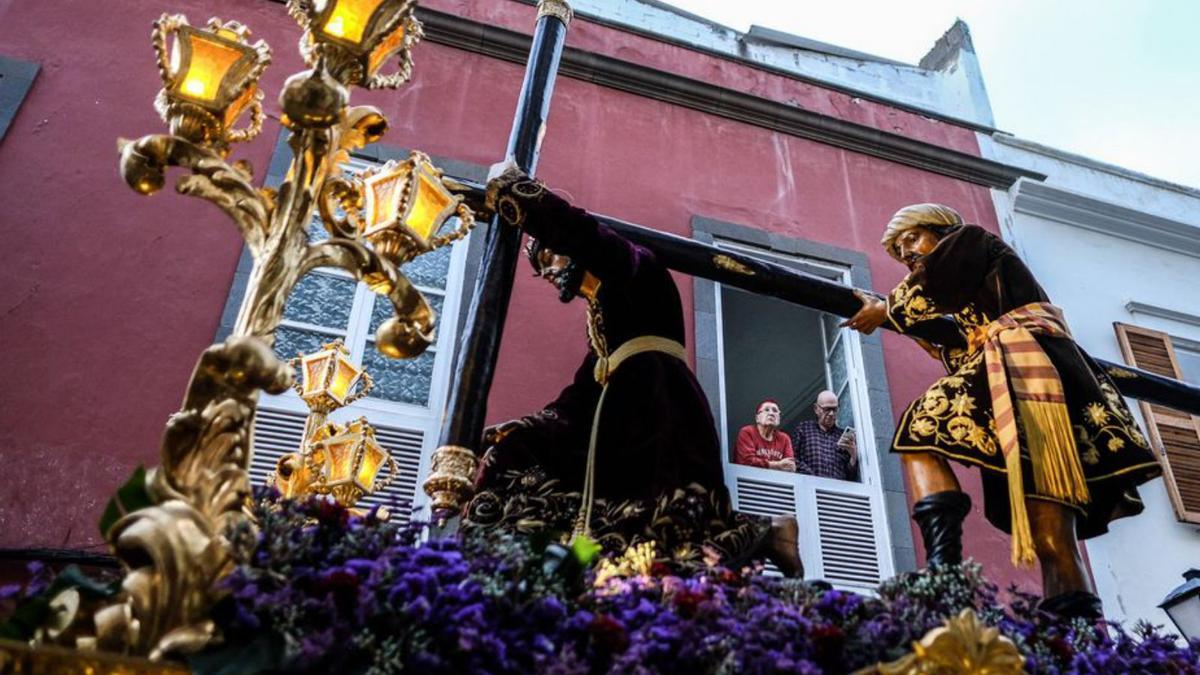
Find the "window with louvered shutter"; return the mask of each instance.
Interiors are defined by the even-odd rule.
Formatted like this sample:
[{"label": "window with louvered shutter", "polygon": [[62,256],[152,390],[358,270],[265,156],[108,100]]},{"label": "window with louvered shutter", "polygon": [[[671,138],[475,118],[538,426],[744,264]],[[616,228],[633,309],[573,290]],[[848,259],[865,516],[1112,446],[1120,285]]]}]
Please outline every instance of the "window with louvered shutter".
[{"label": "window with louvered shutter", "polygon": [[[376,505],[386,507],[395,522],[405,523],[410,520],[417,495],[424,437],[421,430],[397,428],[374,424],[378,441],[387,448],[397,463],[398,474],[385,489],[360,501],[357,506],[366,510]],[[254,485],[268,485],[281,456],[297,451],[302,441],[306,414],[260,407],[257,412],[253,432],[253,458],[248,472]]]},{"label": "window with louvered shutter", "polygon": [[[420,488],[427,472],[447,394],[466,258],[466,240],[416,258],[403,266],[402,271],[429,301],[438,318],[434,342],[420,357],[396,360],[385,357],[375,348],[375,331],[392,313],[391,303],[339,269],[321,268],[306,275],[293,290],[285,306],[273,349],[283,360],[316,350],[336,337],[344,340],[353,361],[372,375],[376,385],[367,397],[331,415],[330,422],[344,423],[364,415],[376,431],[376,439],[397,460],[399,473],[385,490],[360,500],[358,507],[386,506],[397,520],[405,521],[427,501]],[[266,485],[280,456],[300,449],[307,407],[292,390],[281,395],[262,395],[254,430],[251,478],[255,485]],[[318,216],[314,216],[309,228],[309,241],[316,242],[329,238]],[[342,167],[349,174],[360,173],[374,163],[355,156]]]},{"label": "window with louvered shutter", "polygon": [[[1141,407],[1151,442],[1158,452],[1164,471],[1164,479],[1179,521],[1200,524],[1200,419],[1167,407],[1141,402]],[[1127,364],[1161,375],[1177,379],[1187,379],[1171,337],[1165,333],[1122,323],[1115,323],[1116,334]],[[1194,355],[1189,352],[1186,358],[1191,359]]]},{"label": "window with louvered shutter", "polygon": [[[844,480],[737,464],[727,454],[726,481],[738,511],[759,516],[793,515],[799,523],[799,552],[808,578],[821,578],[841,588],[868,593],[895,571],[881,482],[875,471],[876,450],[861,341],[857,334],[840,326],[840,318],[715,284],[714,291],[719,369],[717,418],[728,450],[741,427],[753,421],[752,412],[762,397],[778,398],[783,412],[781,428],[790,433],[802,419],[812,419],[815,399],[824,388],[833,391],[839,400],[838,425],[857,429],[861,476],[856,480]],[[851,282],[848,265],[767,250],[745,243],[716,238],[715,245],[842,283]]]}]

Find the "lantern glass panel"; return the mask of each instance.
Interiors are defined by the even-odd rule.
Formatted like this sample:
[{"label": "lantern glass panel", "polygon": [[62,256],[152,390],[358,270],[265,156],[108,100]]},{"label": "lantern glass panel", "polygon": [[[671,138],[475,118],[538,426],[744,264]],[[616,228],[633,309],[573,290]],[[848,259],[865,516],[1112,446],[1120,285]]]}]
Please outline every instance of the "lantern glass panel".
[{"label": "lantern glass panel", "polygon": [[405,31],[402,24],[378,44],[372,51],[368,58],[367,71],[368,76],[372,76],[388,58],[402,47],[405,35]]},{"label": "lantern glass panel", "polygon": [[359,440],[357,434],[349,434],[334,438],[327,442],[325,446],[328,458],[328,472],[327,479],[329,484],[334,485],[342,484],[355,477],[354,464],[355,450]]},{"label": "lantern glass panel", "polygon": [[1173,605],[1163,608],[1186,638],[1192,639],[1200,637],[1200,590],[1181,599]]},{"label": "lantern glass panel", "polygon": [[257,91],[257,85],[252,85],[245,88],[243,92],[227,109],[224,116],[224,123],[226,127],[231,127],[241,114],[248,106],[252,102]]},{"label": "lantern glass panel", "polygon": [[327,35],[357,44],[361,42],[372,17],[378,7],[382,4],[383,0],[335,0],[336,4],[322,28],[323,32]]},{"label": "lantern glass panel", "polygon": [[[177,37],[171,57],[172,70],[178,78],[178,91],[184,95],[195,100],[208,103],[215,102],[220,92],[222,80],[232,67],[244,55],[244,51],[213,36],[204,32],[183,28]],[[179,73],[181,56],[181,40],[187,40],[190,47],[190,56],[186,73]]]},{"label": "lantern glass panel", "polygon": [[391,225],[397,215],[399,195],[398,193],[407,177],[407,169],[402,166],[397,166],[367,179],[367,184],[369,188],[369,198],[366,228],[367,232]]},{"label": "lantern glass panel", "polygon": [[343,355],[339,354],[338,356],[336,369],[329,387],[329,394],[340,403],[344,402],[360,376],[361,371]]},{"label": "lantern glass panel", "polygon": [[451,204],[453,199],[440,183],[423,171],[417,171],[418,179],[414,186],[416,192],[404,223],[413,230],[423,240],[427,241],[439,228],[444,219],[444,213]]},{"label": "lantern glass panel", "polygon": [[368,492],[373,489],[375,479],[383,464],[387,454],[379,445],[369,440],[364,443],[364,451],[362,461],[359,468],[356,481],[359,487]]},{"label": "lantern glass panel", "polygon": [[304,375],[303,390],[305,395],[319,393],[327,387],[326,374],[327,364],[334,354],[330,349],[307,358],[303,360],[304,368],[303,377]]}]

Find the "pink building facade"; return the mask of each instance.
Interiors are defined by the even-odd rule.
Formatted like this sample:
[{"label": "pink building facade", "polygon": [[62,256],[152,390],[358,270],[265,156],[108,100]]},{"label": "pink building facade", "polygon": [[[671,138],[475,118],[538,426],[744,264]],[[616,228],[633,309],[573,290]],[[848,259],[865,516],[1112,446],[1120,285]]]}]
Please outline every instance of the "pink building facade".
[{"label": "pink building facade", "polygon": [[[227,328],[240,300],[242,242],[216,209],[167,191],[146,199],[125,188],[116,170],[116,140],[164,130],[151,104],[160,85],[149,41],[150,22],[164,12],[239,20],[272,46],[275,57],[262,82],[269,117],[264,135],[232,153],[251,162],[263,182],[277,180],[286,156],[278,134],[276,93],[287,76],[304,68],[295,47],[299,32],[280,3],[269,1],[75,2],[21,4],[0,1],[0,55],[9,63],[36,64],[37,75],[22,96],[0,141],[0,216],[10,251],[0,275],[2,330],[0,411],[7,433],[0,440],[6,475],[0,486],[0,548],[103,551],[95,524],[110,494],[138,464],[155,465],[162,424],[176,409],[197,355]],[[795,51],[796,60],[899,80],[928,81],[928,103],[890,99],[886,91],[781,68],[576,8],[537,174],[589,210],[886,291],[904,272],[877,244],[884,224],[899,206],[930,200],[953,205],[971,222],[998,230],[990,189],[1005,189],[1026,172],[981,158],[975,133],[989,130],[986,116],[965,120],[948,60],[973,58],[963,27],[922,69],[749,35],[739,37],[758,51]],[[941,371],[915,344],[893,334],[860,339],[832,328],[830,319],[677,275],[688,323],[690,351],[724,433],[751,420],[741,401],[763,382],[762,395],[793,399],[796,414],[803,414],[802,387],[770,381],[771,365],[825,374],[803,384],[842,387],[850,422],[863,432],[864,480],[851,486],[729,465],[726,475],[742,510],[792,510],[800,516],[806,567],[852,588],[918,565],[922,556],[897,462],[887,452],[894,416]],[[518,0],[429,0],[421,4],[428,37],[416,50],[414,80],[398,91],[353,92],[352,103],[378,105],[392,123],[385,140],[355,161],[366,164],[416,147],[430,153],[451,173],[480,180],[487,165],[502,159],[536,8]],[[390,399],[367,400],[359,412],[390,431],[382,435],[402,457],[403,474],[390,500],[420,499],[419,481],[428,464],[481,247],[470,240],[441,261],[426,285],[442,309],[441,335],[431,358],[400,373]],[[583,306],[563,304],[520,268],[487,417],[497,422],[538,409],[565,384],[585,351]],[[350,304],[327,325],[298,309],[287,325],[297,334],[347,337],[359,359],[370,359],[371,298],[331,277],[312,298]],[[967,522],[966,547],[996,582],[1037,588],[1036,570],[1012,570],[1007,537],[986,524],[978,507]],[[291,442],[302,407],[285,397],[265,400],[256,477]],[[651,19],[686,29],[696,20],[646,3]],[[978,497],[978,476],[962,471],[963,484]],[[65,43],[53,26],[80,26]],[[406,391],[409,376],[426,379],[418,392]],[[757,331],[771,338],[758,346],[744,337]]]}]

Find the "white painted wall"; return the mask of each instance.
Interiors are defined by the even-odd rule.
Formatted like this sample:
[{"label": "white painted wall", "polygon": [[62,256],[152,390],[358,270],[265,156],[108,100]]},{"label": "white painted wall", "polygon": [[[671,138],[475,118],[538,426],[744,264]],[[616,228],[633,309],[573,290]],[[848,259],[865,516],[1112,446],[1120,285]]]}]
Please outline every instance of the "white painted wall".
[{"label": "white painted wall", "polygon": [[875,57],[847,58],[842,48],[826,44],[832,53],[822,53],[820,43],[812,42],[813,49],[799,49],[750,38],[738,31],[658,2],[642,0],[572,0],[571,5],[577,14],[588,15],[659,35],[665,38],[853,89],[951,117],[989,126],[993,123],[990,104],[983,89],[978,60],[972,52],[962,52],[943,70],[932,70]]},{"label": "white painted wall", "polygon": [[[1038,213],[1020,200],[1021,183],[1008,192],[992,191],[1005,238],[1016,248],[1057,305],[1062,307],[1077,341],[1094,357],[1123,362],[1112,324],[1117,321],[1139,325],[1200,342],[1200,255],[1146,242],[1157,236],[1131,216],[1124,232],[1113,234],[1089,229],[1090,223],[1070,223]],[[1139,489],[1146,508],[1142,515],[1114,522],[1109,533],[1086,542],[1086,549],[1107,617],[1122,620],[1144,619],[1175,629],[1164,612],[1156,607],[1171,589],[1183,583],[1182,572],[1200,564],[1200,529],[1177,521],[1161,478]],[[999,143],[980,138],[985,156],[1048,174],[1047,185],[1063,188],[1056,198],[1067,204],[1077,204],[1089,197],[1173,221],[1175,225],[1196,227],[1193,236],[1200,242],[1200,191],[1170,184],[1046,148],[1008,139]],[[1129,302],[1145,303],[1195,317],[1195,322],[1173,320],[1127,310]],[[1130,399],[1131,407],[1140,418],[1140,406]],[[1138,241],[1121,237],[1132,234]]]}]

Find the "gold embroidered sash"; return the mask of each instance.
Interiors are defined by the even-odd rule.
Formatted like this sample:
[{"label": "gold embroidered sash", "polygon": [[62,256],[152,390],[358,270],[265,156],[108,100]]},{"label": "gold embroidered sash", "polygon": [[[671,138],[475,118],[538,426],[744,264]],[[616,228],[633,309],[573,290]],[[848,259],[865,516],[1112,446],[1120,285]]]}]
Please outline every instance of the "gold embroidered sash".
[{"label": "gold embroidered sash", "polygon": [[1090,497],[1077,450],[1060,375],[1034,335],[1071,338],[1060,308],[1048,303],[1032,303],[1009,311],[970,337],[973,349],[981,343],[984,350],[987,374],[997,435],[1005,460],[1012,518],[1013,560],[1014,565],[1033,565],[1036,557],[1025,500],[1017,422],[1019,417],[1030,456],[1034,483],[1037,493],[1075,504],[1089,503]]},{"label": "gold embroidered sash", "polygon": [[587,461],[580,508],[573,527],[573,536],[588,536],[590,532],[590,523],[594,498],[595,458],[600,417],[611,377],[622,364],[634,355],[650,352],[658,352],[677,358],[686,365],[687,361],[687,352],[685,347],[678,342],[661,336],[646,335],[631,339],[623,344],[611,355],[599,357],[594,368],[594,379],[603,386],[595,410],[590,435]]}]

